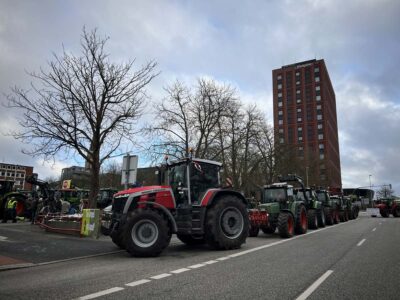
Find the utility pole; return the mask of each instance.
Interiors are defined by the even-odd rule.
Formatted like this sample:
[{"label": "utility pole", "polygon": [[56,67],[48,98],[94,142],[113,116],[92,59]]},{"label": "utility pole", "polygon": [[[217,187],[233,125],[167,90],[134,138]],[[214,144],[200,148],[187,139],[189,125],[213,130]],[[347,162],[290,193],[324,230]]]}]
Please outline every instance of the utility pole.
[{"label": "utility pole", "polygon": [[[371,177],[373,175],[370,174],[369,176],[370,190],[372,190]],[[371,198],[373,197],[369,197],[369,202],[371,208],[372,206],[372,199]]]}]

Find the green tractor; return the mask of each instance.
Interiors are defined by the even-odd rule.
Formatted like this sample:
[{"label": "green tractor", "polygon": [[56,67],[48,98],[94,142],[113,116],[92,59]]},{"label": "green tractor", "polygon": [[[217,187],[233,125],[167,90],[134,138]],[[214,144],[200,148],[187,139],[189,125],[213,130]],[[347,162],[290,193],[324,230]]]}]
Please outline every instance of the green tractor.
[{"label": "green tractor", "polygon": [[303,199],[306,205],[308,221],[308,227],[311,229],[316,229],[319,227],[326,227],[326,221],[324,208],[321,201],[318,200],[318,197],[314,189],[308,188],[304,188],[302,185],[302,188],[297,189],[297,196],[299,199]]},{"label": "green tractor", "polygon": [[300,234],[306,233],[308,228],[306,204],[304,200],[298,198],[294,193],[293,186],[288,184],[287,181],[294,181],[296,176],[291,175],[279,178],[280,182],[265,186],[262,189],[262,197],[257,209],[250,209],[249,214],[251,226],[249,234],[251,236],[257,236],[260,229],[265,233],[269,234],[274,233],[277,227],[281,237],[286,238],[292,237],[295,233]]},{"label": "green tractor", "polygon": [[349,197],[345,197],[341,195],[332,195],[330,199],[337,203],[337,205],[339,213],[339,218],[340,222],[347,222],[350,218],[351,210],[352,206],[351,204],[351,200]]},{"label": "green tractor", "polygon": [[333,197],[335,196],[330,196],[329,192],[327,190],[321,189],[317,189],[316,192],[318,199],[322,204],[325,216],[326,222],[327,225],[331,225],[336,224],[340,222],[340,199]]},{"label": "green tractor", "polygon": [[394,197],[389,197],[385,198],[382,198],[375,201],[375,203],[374,207],[379,209],[380,213],[382,217],[387,218],[391,214],[395,217],[400,217],[400,198]]}]

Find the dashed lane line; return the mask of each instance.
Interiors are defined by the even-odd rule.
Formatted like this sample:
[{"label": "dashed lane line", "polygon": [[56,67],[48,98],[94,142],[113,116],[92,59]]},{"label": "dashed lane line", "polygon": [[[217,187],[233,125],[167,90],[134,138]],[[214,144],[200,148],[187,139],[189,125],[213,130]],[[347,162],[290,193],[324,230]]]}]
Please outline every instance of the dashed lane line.
[{"label": "dashed lane line", "polygon": [[357,245],[357,246],[361,246],[366,240],[367,239],[362,239]]},{"label": "dashed lane line", "polygon": [[173,275],[169,273],[164,273],[162,274],[160,274],[149,278],[160,280],[158,279],[160,279],[171,276]]},{"label": "dashed lane line", "polygon": [[124,285],[128,286],[133,287],[144,284],[152,281],[148,279],[144,279],[135,281],[132,282]]},{"label": "dashed lane line", "polygon": [[296,300],[304,300],[308,298],[326,279],[333,273],[333,270],[328,270],[319,278],[308,288],[298,297],[297,296]]},{"label": "dashed lane line", "polygon": [[377,228],[375,228],[377,227],[373,228],[372,232],[376,231]]},{"label": "dashed lane line", "polygon": [[[267,248],[287,242],[289,242],[299,238],[332,228],[336,228],[344,224],[349,224],[349,222],[344,223],[340,223],[334,226],[327,227],[312,231],[302,235],[295,236],[289,239],[279,240],[279,241],[257,247],[226,256],[221,257],[214,260],[210,260],[205,262],[189,266],[188,267],[175,270],[168,273],[163,273],[149,278],[153,279],[158,280],[174,275],[172,274],[178,274],[195,269],[196,269],[222,261],[237,257]],[[116,287],[104,291],[92,294],[78,298],[82,300],[92,299],[111,293],[119,291],[125,288]],[[138,280],[124,285],[128,286],[133,287],[146,283],[150,282],[152,280],[146,279]],[[107,292],[106,294],[98,294],[100,293],[104,293]],[[301,298],[297,298],[300,300]],[[91,298],[84,298],[89,297]]]},{"label": "dashed lane line", "polygon": [[80,300],[87,300],[92,299],[106,295],[117,292],[125,289],[121,287],[115,287],[95,293],[91,294],[78,298]]}]

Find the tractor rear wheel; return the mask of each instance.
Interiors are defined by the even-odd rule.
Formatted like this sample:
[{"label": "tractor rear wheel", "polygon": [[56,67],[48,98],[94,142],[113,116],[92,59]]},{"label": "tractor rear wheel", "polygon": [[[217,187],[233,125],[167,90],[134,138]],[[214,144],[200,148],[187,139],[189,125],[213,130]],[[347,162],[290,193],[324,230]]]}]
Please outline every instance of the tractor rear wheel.
[{"label": "tractor rear wheel", "polygon": [[222,249],[226,250],[239,248],[245,241],[249,233],[249,218],[246,206],[239,198],[229,195],[223,196],[215,200],[215,204],[210,207],[206,213],[205,230],[205,239],[211,248],[218,249]]},{"label": "tractor rear wheel", "polygon": [[283,238],[289,238],[293,237],[294,233],[294,222],[292,214],[288,212],[282,212],[279,214],[278,221],[278,227],[279,235]]},{"label": "tractor rear wheel", "polygon": [[318,227],[325,227],[326,225],[326,223],[325,212],[323,208],[321,208],[318,212],[317,214],[318,218]]},{"label": "tractor rear wheel", "polygon": [[356,219],[358,218],[359,214],[359,206],[358,208],[357,206],[353,208],[353,218]]},{"label": "tractor rear wheel", "polygon": [[275,233],[276,229],[276,225],[272,225],[268,226],[262,226],[261,229],[263,232],[263,233],[267,234],[271,234]]},{"label": "tractor rear wheel", "polygon": [[259,226],[250,225],[249,232],[249,237],[257,237],[259,233],[259,228],[260,230]]},{"label": "tractor rear wheel", "polygon": [[333,210],[331,208],[327,207],[326,208],[325,206],[324,211],[326,218],[326,224],[329,225],[333,225],[334,221],[333,214]]},{"label": "tractor rear wheel", "polygon": [[317,229],[318,227],[318,221],[317,214],[315,209],[311,209],[307,211],[308,224],[308,228],[313,229]]},{"label": "tractor rear wheel", "polygon": [[181,241],[187,245],[191,246],[192,245],[200,245],[205,243],[205,241],[204,236],[198,237],[199,238],[194,237],[191,235],[177,234],[177,238]]},{"label": "tractor rear wheel", "polygon": [[298,234],[304,234],[306,233],[308,228],[307,219],[307,213],[305,207],[302,205],[300,205],[297,210],[296,218],[295,222],[296,224],[295,228],[295,232]]},{"label": "tractor rear wheel", "polygon": [[138,209],[133,211],[128,218],[126,228],[124,231],[124,235],[126,244],[126,249],[132,256],[145,257],[157,256],[168,246],[171,236],[171,231],[167,220],[155,210],[147,209]]}]

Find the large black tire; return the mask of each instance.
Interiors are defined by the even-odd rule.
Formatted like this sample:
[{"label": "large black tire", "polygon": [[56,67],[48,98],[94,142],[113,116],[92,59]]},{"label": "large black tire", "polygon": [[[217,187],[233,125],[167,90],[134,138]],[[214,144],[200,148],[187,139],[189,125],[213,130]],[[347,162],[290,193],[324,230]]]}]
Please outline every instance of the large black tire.
[{"label": "large black tire", "polygon": [[200,245],[205,243],[204,235],[203,237],[194,237],[191,235],[189,235],[177,234],[177,238],[181,241],[187,245],[191,246],[194,245]]},{"label": "large black tire", "polygon": [[251,226],[250,224],[249,233],[249,237],[257,237],[259,233],[259,229],[260,230],[259,226]]},{"label": "large black tire", "polygon": [[334,224],[338,224],[340,221],[340,214],[338,209],[333,209],[333,218]]},{"label": "large black tire", "polygon": [[318,227],[325,227],[326,225],[326,221],[325,212],[323,208],[319,209],[317,213],[318,221]]},{"label": "large black tire", "polygon": [[210,247],[214,249],[226,250],[239,248],[245,242],[249,232],[249,218],[246,206],[239,198],[229,195],[223,195],[216,199],[214,204],[207,210],[205,225],[205,240]]},{"label": "large black tire", "polygon": [[132,212],[128,218],[126,228],[124,231],[124,237],[126,245],[126,249],[132,256],[143,257],[151,257],[158,256],[168,245],[171,238],[171,231],[168,222],[161,214],[154,210],[148,209],[137,209]]},{"label": "large black tire", "polygon": [[357,219],[359,215],[359,207],[357,206],[353,208],[352,213],[353,219]]},{"label": "large black tire", "polygon": [[261,229],[263,232],[263,233],[267,234],[271,234],[275,233],[276,229],[276,225],[272,225],[268,226],[262,226]]},{"label": "large black tire", "polygon": [[346,220],[345,215],[346,211],[340,211],[339,214],[340,222],[345,222]]},{"label": "large black tire", "polygon": [[119,230],[117,233],[112,235],[111,238],[114,244],[118,246],[118,247],[122,249],[126,249],[126,244],[124,238],[124,234],[123,230]]},{"label": "large black tire", "polygon": [[292,214],[288,212],[282,212],[279,214],[278,221],[278,227],[279,235],[283,238],[289,238],[293,237],[294,233],[294,220]]},{"label": "large black tire", "polygon": [[388,218],[389,217],[389,213],[387,209],[380,209],[380,213],[383,218]]},{"label": "large black tire", "polygon": [[310,209],[307,211],[308,227],[308,228],[313,229],[317,229],[318,227],[318,222],[317,213],[315,209]]},{"label": "large black tire", "polygon": [[400,206],[396,206],[393,210],[393,217],[398,218],[396,217],[400,217]]},{"label": "large black tire", "polygon": [[304,234],[307,232],[308,226],[307,216],[307,212],[304,206],[305,205],[300,205],[297,210],[295,224],[295,230],[296,234]]},{"label": "large black tire", "polygon": [[325,215],[326,219],[326,225],[332,225],[334,224],[333,211],[330,207],[325,207],[324,210]]}]

